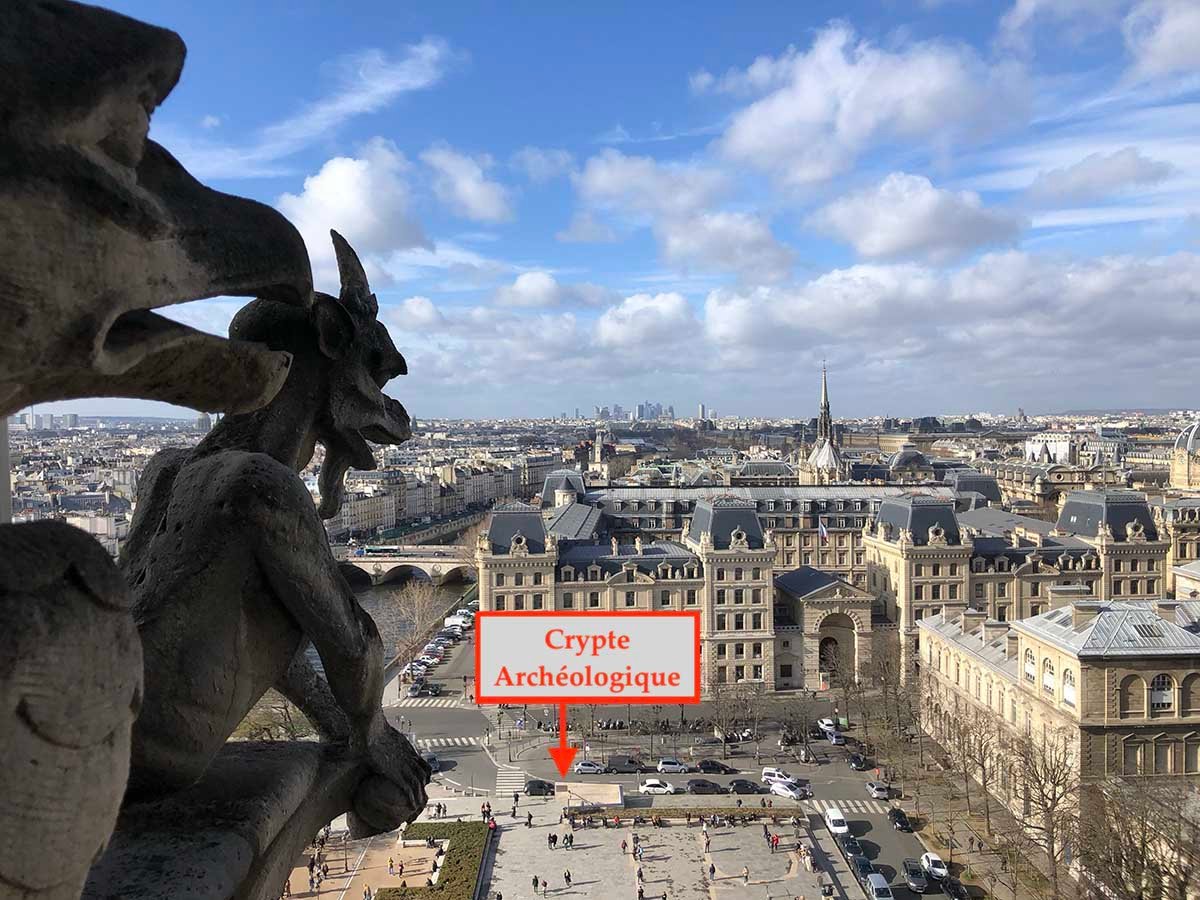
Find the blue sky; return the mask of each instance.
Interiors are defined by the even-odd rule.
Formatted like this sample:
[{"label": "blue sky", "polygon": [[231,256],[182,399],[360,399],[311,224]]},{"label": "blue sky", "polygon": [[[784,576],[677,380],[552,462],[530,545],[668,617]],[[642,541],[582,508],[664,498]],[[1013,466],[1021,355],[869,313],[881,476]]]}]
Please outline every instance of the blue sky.
[{"label": "blue sky", "polygon": [[[1200,6],[1188,0],[1018,0],[1014,3],[542,4],[119,3],[113,8],[178,31],[190,47],[182,81],[153,119],[152,134],[208,184],[277,205],[305,234],[319,287],[335,291],[328,228],[341,230],[366,260],[382,313],[411,370],[389,388],[417,416],[553,415],[579,407],[656,399],[689,413],[701,399],[724,413],[813,415],[821,358],[829,360],[835,415],[910,414],[1123,405],[1193,406],[1200,271],[1196,212],[1200,169]],[[174,308],[173,316],[221,332],[238,304],[217,300]],[[106,400],[92,408],[151,412],[163,406]]]}]

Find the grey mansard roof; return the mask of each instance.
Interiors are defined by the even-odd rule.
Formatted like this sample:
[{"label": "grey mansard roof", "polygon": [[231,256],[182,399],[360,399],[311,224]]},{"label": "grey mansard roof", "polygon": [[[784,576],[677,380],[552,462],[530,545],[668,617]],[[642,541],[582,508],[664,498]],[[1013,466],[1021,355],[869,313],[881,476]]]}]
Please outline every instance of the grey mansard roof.
[{"label": "grey mansard roof", "polygon": [[1200,655],[1200,601],[1166,601],[1176,603],[1173,621],[1169,621],[1158,614],[1153,603],[1132,601],[1085,601],[1080,604],[1096,610],[1096,614],[1076,627],[1073,623],[1072,607],[1066,606],[1012,623],[1012,627],[1035,638],[1052,643],[1080,657],[1149,656]]},{"label": "grey mansard roof", "polygon": [[999,504],[1002,499],[997,480],[994,476],[974,470],[966,469],[956,469],[945,476],[945,482],[951,486],[955,491],[960,493],[973,492],[980,494],[990,502]]},{"label": "grey mansard roof", "polygon": [[510,554],[513,537],[519,533],[524,539],[530,553],[545,553],[546,533],[540,511],[535,507],[519,502],[509,502],[496,507],[492,514],[487,533],[492,554]]},{"label": "grey mansard roof", "polygon": [[665,563],[673,569],[700,565],[697,557],[683,545],[672,541],[655,541],[644,544],[639,555],[635,544],[623,544],[618,546],[616,556],[612,551],[611,543],[577,543],[560,549],[559,564],[560,574],[563,566],[570,566],[578,572],[595,565],[607,576],[619,573],[628,564],[632,564],[638,571],[656,577],[658,568]]},{"label": "grey mansard roof", "polygon": [[720,550],[729,549],[732,533],[738,529],[745,533],[749,549],[762,549],[765,543],[762,529],[754,504],[731,496],[723,496],[699,501],[692,516],[687,534],[691,541],[699,542],[702,534],[707,533],[711,536],[713,548]]},{"label": "grey mansard roof", "polygon": [[598,508],[579,503],[571,503],[554,509],[546,521],[546,531],[553,534],[561,540],[585,540],[594,539],[602,530],[603,511]]},{"label": "grey mansard roof", "polygon": [[1139,492],[1115,490],[1098,491],[1070,491],[1056,524],[1058,531],[1095,538],[1106,524],[1111,530],[1113,538],[1118,541],[1126,541],[1129,526],[1135,522],[1140,523],[1148,540],[1158,540],[1158,534],[1145,495]]},{"label": "grey mansard roof", "polygon": [[928,543],[929,530],[936,525],[941,527],[949,544],[959,544],[961,539],[953,500],[927,496],[906,495],[898,497],[888,497],[881,502],[877,515],[877,520],[894,528],[892,540],[899,539],[899,530],[908,529],[915,545],[924,545]]},{"label": "grey mansard roof", "polygon": [[836,583],[849,584],[832,573],[809,566],[802,566],[795,569],[777,574],[774,578],[774,584],[776,588],[798,599],[802,599],[813,593]]},{"label": "grey mansard roof", "polygon": [[580,472],[572,469],[560,469],[551,472],[546,476],[540,496],[544,504],[549,504],[554,502],[556,491],[563,490],[573,492],[577,497],[581,497],[587,492]]}]

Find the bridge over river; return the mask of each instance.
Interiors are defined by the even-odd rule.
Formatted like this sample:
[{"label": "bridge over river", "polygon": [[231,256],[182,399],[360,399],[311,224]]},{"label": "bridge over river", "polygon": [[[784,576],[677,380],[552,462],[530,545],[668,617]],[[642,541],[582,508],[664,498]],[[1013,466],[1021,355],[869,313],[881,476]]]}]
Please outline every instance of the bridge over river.
[{"label": "bridge over river", "polygon": [[[333,546],[334,555],[342,569],[356,570],[368,576],[372,585],[379,585],[408,578],[415,572],[421,572],[437,585],[458,580],[466,580],[476,569],[474,558],[457,545],[394,545],[361,547]],[[361,577],[346,573],[352,582],[361,582]]]}]

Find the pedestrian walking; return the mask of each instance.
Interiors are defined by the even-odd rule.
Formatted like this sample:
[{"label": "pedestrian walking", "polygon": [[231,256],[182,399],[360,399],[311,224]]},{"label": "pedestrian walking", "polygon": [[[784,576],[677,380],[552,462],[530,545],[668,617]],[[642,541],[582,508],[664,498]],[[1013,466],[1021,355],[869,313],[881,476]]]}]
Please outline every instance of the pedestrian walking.
[{"label": "pedestrian walking", "polygon": [[626,840],[622,839],[621,844],[621,849],[622,855],[626,855],[628,845]]},{"label": "pedestrian walking", "polygon": [[710,881],[715,880],[715,865],[711,861],[708,868],[708,873]]},{"label": "pedestrian walking", "polygon": [[768,837],[769,831],[768,825],[764,822],[762,825],[763,834],[764,838]]},{"label": "pedestrian walking", "polygon": [[637,870],[637,880],[640,882],[644,881],[644,872],[643,868],[639,866]]},{"label": "pedestrian walking", "polygon": [[513,805],[516,806],[519,804],[519,796],[520,796],[518,791],[513,791]]},{"label": "pedestrian walking", "polygon": [[517,816],[517,806],[515,802],[511,809],[511,815],[514,820]]},{"label": "pedestrian walking", "polygon": [[974,852],[975,848],[975,836],[971,835],[968,842],[969,846],[969,852]]},{"label": "pedestrian walking", "polygon": [[747,866],[744,866],[742,872],[742,877],[744,886],[748,885],[749,879],[749,870]]},{"label": "pedestrian walking", "polygon": [[389,858],[388,863],[388,870],[389,876],[395,876],[395,863],[393,858]]},{"label": "pedestrian walking", "polygon": [[572,877],[569,870],[564,870],[563,876],[566,888],[570,889],[572,881]]},{"label": "pedestrian walking", "polygon": [[399,877],[403,877],[404,873],[404,865],[402,861],[397,865],[397,869],[396,876]]},{"label": "pedestrian walking", "polygon": [[526,827],[531,829],[532,825],[532,812],[527,813],[526,822]]},{"label": "pedestrian walking", "polygon": [[548,894],[548,881],[544,877],[541,881],[542,894],[545,896]]},{"label": "pedestrian walking", "polygon": [[532,878],[532,887],[535,894],[537,892],[540,882],[539,876],[534,875]]}]

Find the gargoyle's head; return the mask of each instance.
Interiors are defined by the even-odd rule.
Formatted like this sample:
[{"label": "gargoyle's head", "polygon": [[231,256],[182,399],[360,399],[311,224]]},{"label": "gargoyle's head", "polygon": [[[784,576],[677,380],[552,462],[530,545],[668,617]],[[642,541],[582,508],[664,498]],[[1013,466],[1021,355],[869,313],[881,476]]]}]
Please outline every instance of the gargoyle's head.
[{"label": "gargoyle's head", "polygon": [[182,68],[186,48],[176,34],[99,8],[60,0],[5,0],[0,3],[0,299],[0,415],[41,401],[93,396],[127,396],[163,400],[205,410],[251,410],[270,398],[287,377],[288,355],[205,335],[149,311],[154,308],[217,295],[264,296],[303,307],[312,303],[311,269],[301,236],[279,213],[262,204],[213,191],[198,182],[162,147],[147,138],[150,115],[174,87]]},{"label": "gargoyle's head", "polygon": [[[230,325],[230,336],[237,341],[253,341],[291,354],[294,360],[287,385],[265,410],[238,418],[249,421],[275,415],[294,421],[311,418],[313,426],[297,461],[302,467],[311,456],[314,441],[326,448],[319,480],[321,499],[319,513],[326,519],[337,514],[343,495],[343,479],[348,469],[375,470],[376,461],[368,441],[380,444],[399,444],[411,437],[410,418],[404,407],[381,390],[393,377],[408,373],[405,360],[395,347],[385,326],[377,320],[378,305],[357,254],[337,232],[332,232],[342,290],[337,298],[318,292],[308,313],[264,299],[255,300],[238,312]],[[241,424],[227,418],[222,427],[234,430]]]}]

